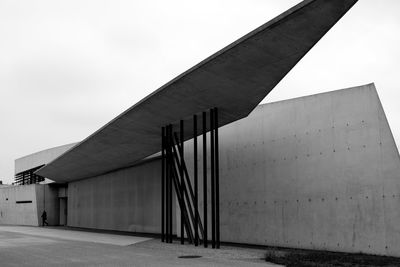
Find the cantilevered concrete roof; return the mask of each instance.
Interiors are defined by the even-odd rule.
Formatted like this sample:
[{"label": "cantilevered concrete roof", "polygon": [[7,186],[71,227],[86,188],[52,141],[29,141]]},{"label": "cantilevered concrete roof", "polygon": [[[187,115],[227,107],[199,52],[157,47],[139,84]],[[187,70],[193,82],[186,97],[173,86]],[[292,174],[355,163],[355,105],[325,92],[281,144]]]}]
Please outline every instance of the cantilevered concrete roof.
[{"label": "cantilevered concrete roof", "polygon": [[192,138],[192,116],[214,107],[219,107],[219,127],[247,116],[318,41],[358,0],[306,0],[297,5],[236,41],[211,56],[172,80],[127,110],[77,145],[35,173],[59,182],[66,182],[94,176],[132,165],[148,156],[160,151],[161,141],[161,127],[171,123],[176,128],[180,119],[185,120],[185,140]]}]

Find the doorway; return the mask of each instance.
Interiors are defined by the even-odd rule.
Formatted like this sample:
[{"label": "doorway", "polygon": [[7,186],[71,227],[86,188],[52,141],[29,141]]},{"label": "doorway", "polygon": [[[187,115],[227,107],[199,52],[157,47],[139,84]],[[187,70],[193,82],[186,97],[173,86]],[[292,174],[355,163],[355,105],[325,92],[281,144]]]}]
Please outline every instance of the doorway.
[{"label": "doorway", "polygon": [[59,223],[62,226],[66,226],[67,224],[67,211],[68,213],[67,204],[68,202],[66,197],[62,197],[64,198],[59,198],[60,203],[60,207],[59,212],[60,212],[59,217],[60,218]]}]

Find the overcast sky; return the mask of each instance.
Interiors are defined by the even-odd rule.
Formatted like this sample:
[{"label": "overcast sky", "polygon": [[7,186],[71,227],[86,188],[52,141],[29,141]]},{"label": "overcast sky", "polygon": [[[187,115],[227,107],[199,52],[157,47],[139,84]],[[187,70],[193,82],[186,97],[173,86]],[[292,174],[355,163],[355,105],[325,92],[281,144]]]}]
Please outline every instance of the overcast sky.
[{"label": "overcast sky", "polygon": [[[82,140],[126,109],[173,78],[215,52],[299,2],[299,0],[226,0],[179,1],[77,0],[60,1],[52,0],[0,0],[0,180],[11,184],[14,173],[14,159],[44,149]],[[400,144],[400,0],[360,0],[300,62],[263,101],[264,103],[375,82],[395,139]]]}]

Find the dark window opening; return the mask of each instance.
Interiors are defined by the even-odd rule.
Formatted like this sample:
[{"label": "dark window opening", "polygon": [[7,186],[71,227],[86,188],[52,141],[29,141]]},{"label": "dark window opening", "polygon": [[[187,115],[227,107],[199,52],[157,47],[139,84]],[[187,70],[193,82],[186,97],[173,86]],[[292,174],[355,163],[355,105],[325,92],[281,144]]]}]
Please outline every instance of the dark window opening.
[{"label": "dark window opening", "polygon": [[17,204],[29,203],[33,203],[32,202],[31,200],[25,200],[23,201],[16,201]]}]

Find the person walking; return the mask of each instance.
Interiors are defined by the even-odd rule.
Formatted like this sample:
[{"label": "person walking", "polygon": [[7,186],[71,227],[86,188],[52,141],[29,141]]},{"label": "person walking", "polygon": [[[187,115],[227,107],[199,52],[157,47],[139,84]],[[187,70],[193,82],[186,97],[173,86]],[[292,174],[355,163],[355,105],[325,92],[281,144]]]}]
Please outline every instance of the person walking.
[{"label": "person walking", "polygon": [[42,220],[42,225],[44,228],[45,224],[47,226],[49,225],[47,221],[47,214],[45,210],[44,210],[41,216]]}]

